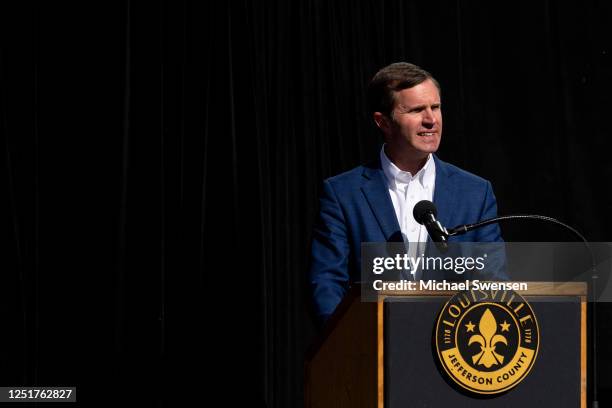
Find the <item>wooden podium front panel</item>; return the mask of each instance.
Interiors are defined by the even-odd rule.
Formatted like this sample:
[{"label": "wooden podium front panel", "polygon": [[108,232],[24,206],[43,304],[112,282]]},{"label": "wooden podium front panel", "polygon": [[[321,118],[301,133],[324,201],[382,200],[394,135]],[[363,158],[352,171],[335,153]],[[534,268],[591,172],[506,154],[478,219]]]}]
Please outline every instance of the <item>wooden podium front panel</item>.
[{"label": "wooden podium front panel", "polygon": [[384,321],[384,378],[385,408],[430,407],[459,408],[488,407],[580,407],[584,402],[581,373],[583,353],[581,338],[584,332],[581,322],[583,309],[580,296],[566,296],[551,298],[526,296],[538,320],[540,332],[540,345],[538,355],[529,375],[519,384],[508,392],[494,396],[478,396],[468,395],[445,376],[444,370],[438,365],[433,337],[437,316],[448,297],[415,297],[385,298]]},{"label": "wooden podium front panel", "polygon": [[379,401],[378,378],[378,304],[374,302],[360,302],[358,291],[352,291],[346,297],[328,323],[322,337],[313,346],[307,355],[305,367],[305,407],[312,408],[372,408],[377,406]]}]

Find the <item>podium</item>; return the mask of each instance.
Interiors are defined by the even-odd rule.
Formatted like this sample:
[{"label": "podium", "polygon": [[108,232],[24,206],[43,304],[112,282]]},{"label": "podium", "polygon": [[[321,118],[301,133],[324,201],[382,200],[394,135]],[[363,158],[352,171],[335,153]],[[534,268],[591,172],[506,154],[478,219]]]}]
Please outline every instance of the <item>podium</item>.
[{"label": "podium", "polygon": [[539,344],[537,355],[529,372],[518,384],[508,391],[492,395],[477,394],[458,387],[441,366],[435,346],[436,320],[445,304],[457,292],[417,290],[385,292],[381,291],[374,302],[361,302],[361,291],[358,286],[351,289],[330,319],[319,338],[315,341],[306,355],[305,366],[305,408],[349,407],[353,408],[466,407],[575,407],[586,408],[587,330],[587,289],[585,283],[563,283],[529,282],[527,291],[515,291],[528,302],[537,318],[539,329]]}]

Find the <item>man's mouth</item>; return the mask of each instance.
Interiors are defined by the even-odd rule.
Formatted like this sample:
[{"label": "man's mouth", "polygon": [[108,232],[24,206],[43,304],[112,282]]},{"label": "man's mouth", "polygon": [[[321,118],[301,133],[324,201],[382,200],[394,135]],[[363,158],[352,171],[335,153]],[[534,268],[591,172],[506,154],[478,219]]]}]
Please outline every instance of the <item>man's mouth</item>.
[{"label": "man's mouth", "polygon": [[438,132],[419,132],[418,135],[421,136],[433,136]]}]

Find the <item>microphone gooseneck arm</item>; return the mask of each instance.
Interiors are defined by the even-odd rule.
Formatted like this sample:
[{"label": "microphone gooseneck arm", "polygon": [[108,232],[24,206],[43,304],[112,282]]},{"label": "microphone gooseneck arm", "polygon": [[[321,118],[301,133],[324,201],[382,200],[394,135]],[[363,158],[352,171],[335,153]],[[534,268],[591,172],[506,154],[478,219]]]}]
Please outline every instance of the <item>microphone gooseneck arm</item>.
[{"label": "microphone gooseneck arm", "polygon": [[449,236],[461,235],[478,228],[498,222],[516,219],[521,220],[527,219],[551,222],[562,226],[569,230],[584,243],[587,244],[586,238],[575,229],[572,227],[554,218],[540,215],[525,214],[523,215],[514,215],[500,216],[485,220],[472,224],[467,224],[448,229]]}]

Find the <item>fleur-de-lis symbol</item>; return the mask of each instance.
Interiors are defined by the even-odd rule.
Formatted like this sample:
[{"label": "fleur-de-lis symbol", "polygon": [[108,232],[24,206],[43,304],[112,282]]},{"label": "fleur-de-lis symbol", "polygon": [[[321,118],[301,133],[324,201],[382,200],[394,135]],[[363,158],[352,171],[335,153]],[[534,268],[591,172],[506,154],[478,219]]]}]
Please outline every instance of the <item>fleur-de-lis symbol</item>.
[{"label": "fleur-de-lis symbol", "polygon": [[499,343],[508,344],[506,338],[500,334],[496,334],[497,328],[497,323],[491,311],[487,308],[481,318],[478,326],[480,334],[475,334],[471,336],[468,342],[468,346],[474,343],[480,343],[481,351],[472,357],[473,364],[478,364],[483,365],[487,368],[490,368],[491,366],[503,363],[504,357],[495,351],[496,345]]}]

